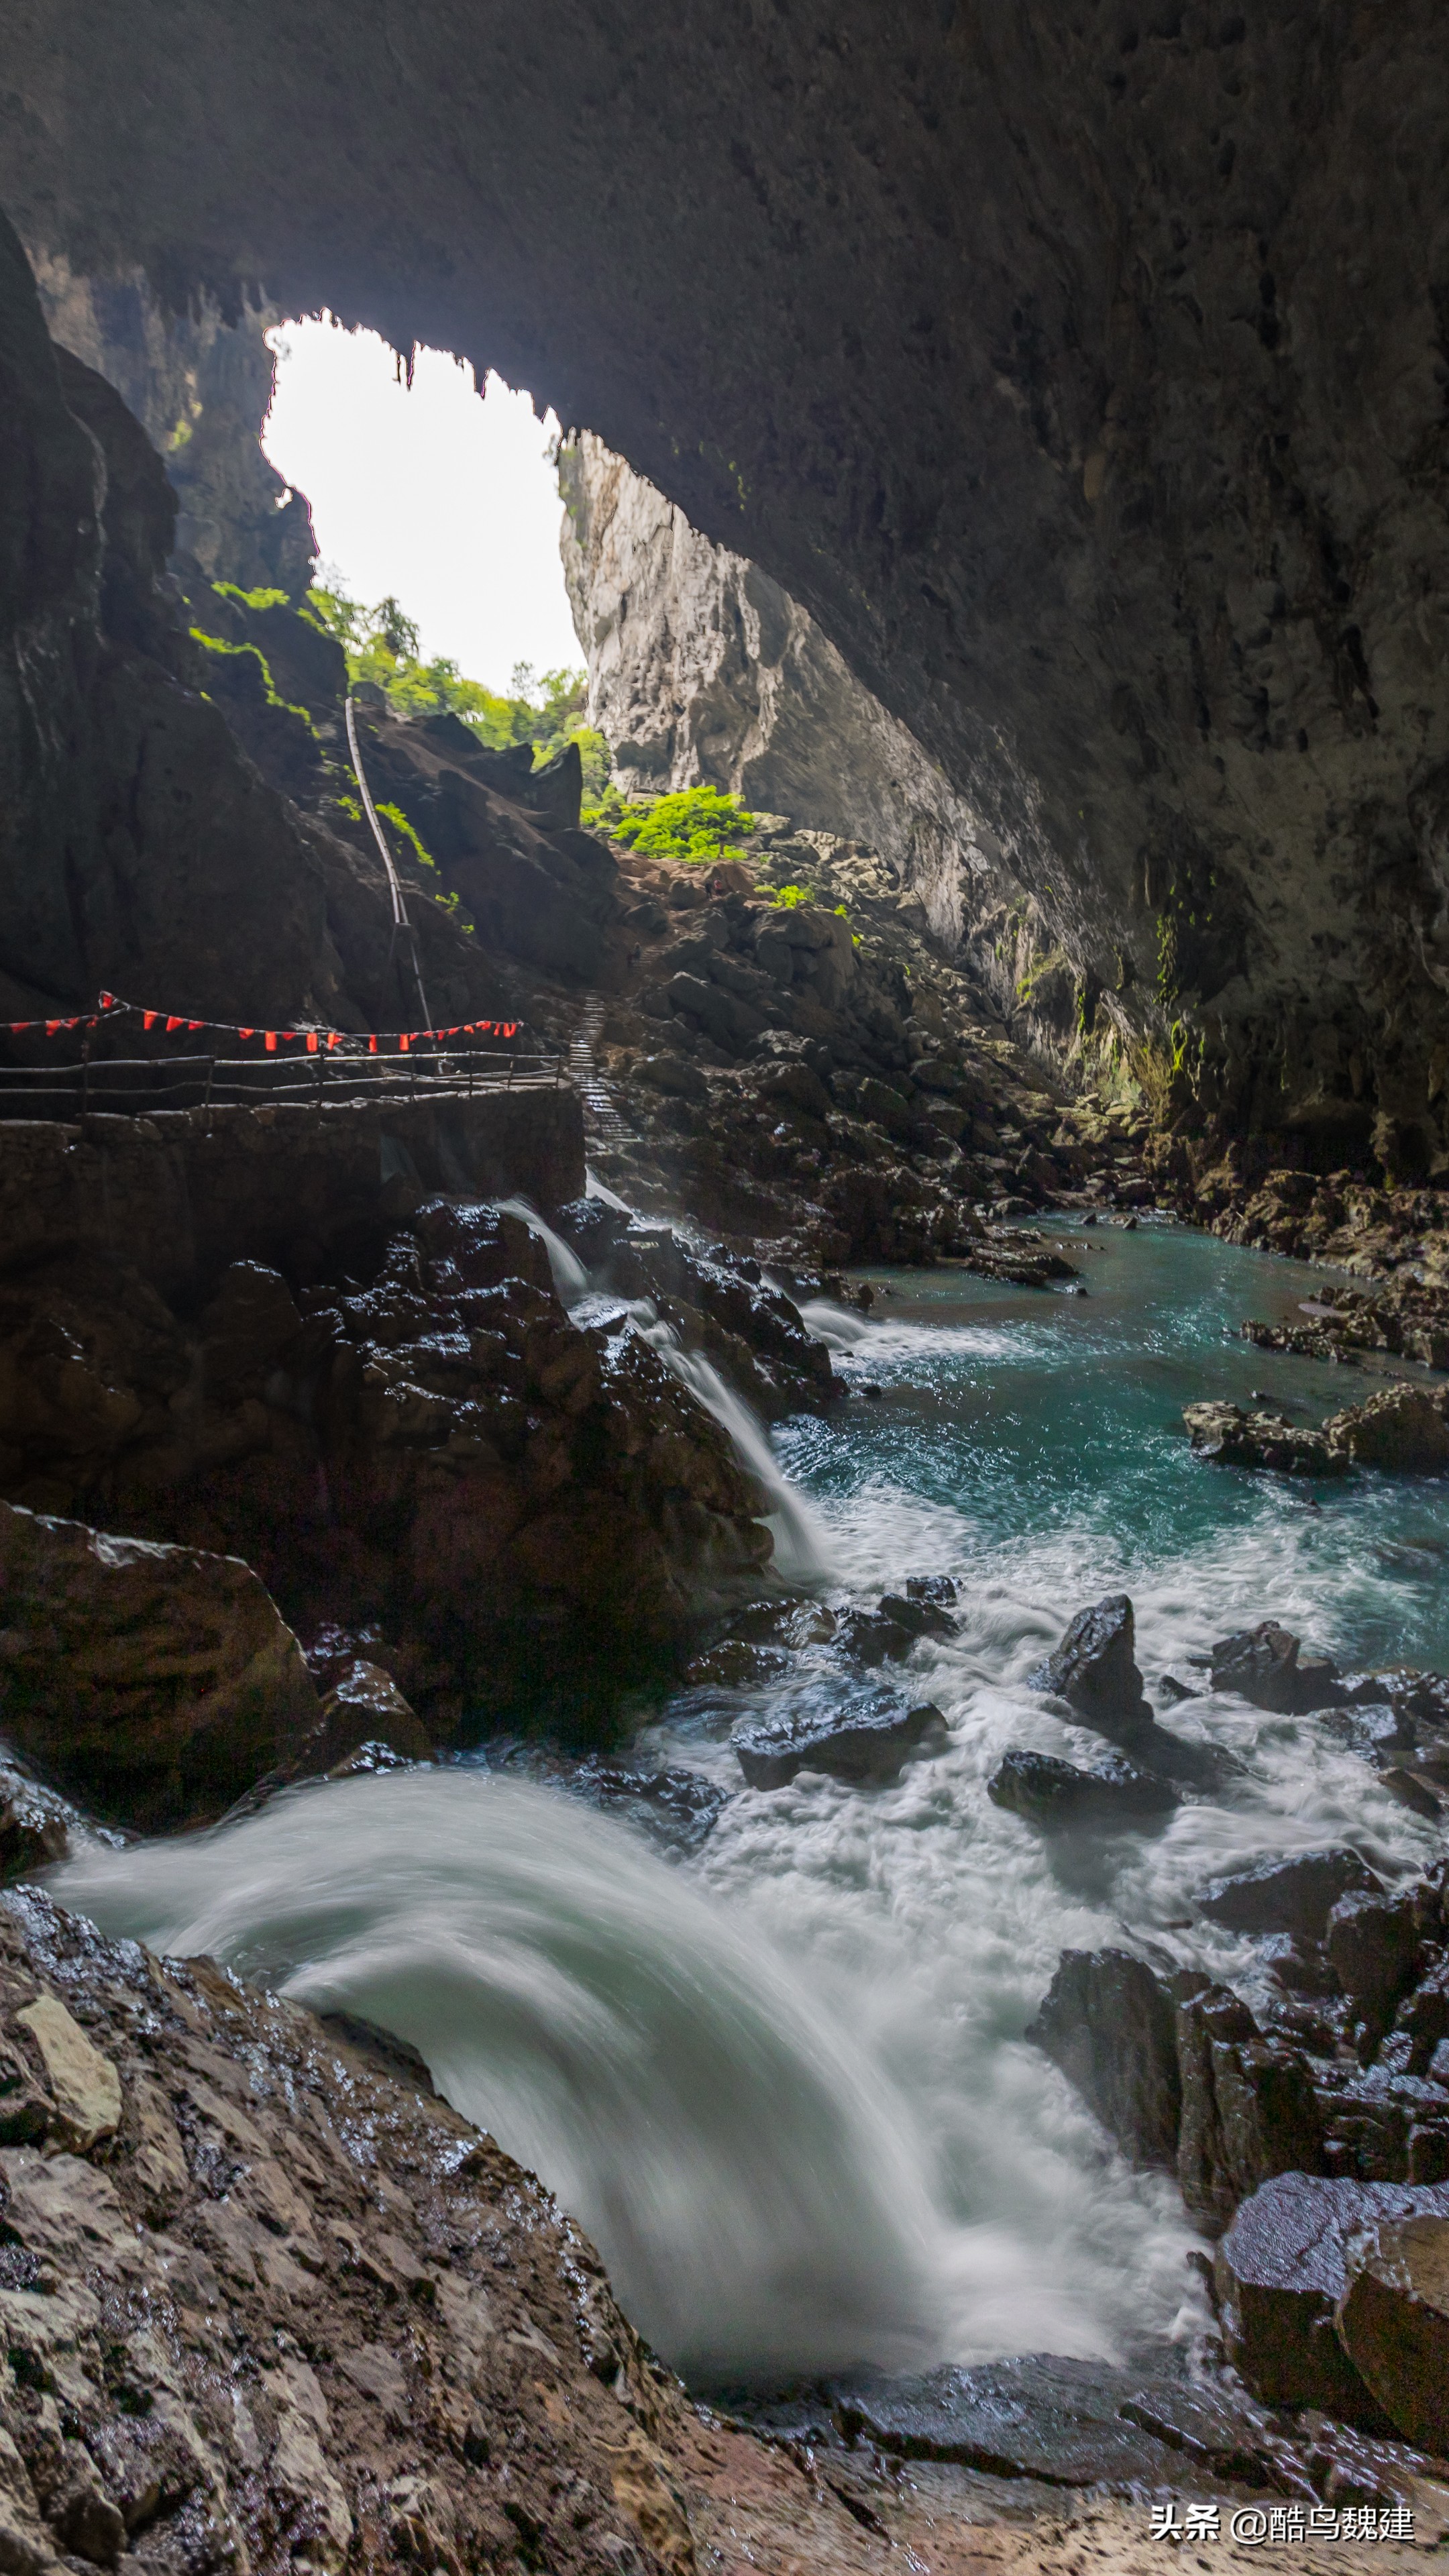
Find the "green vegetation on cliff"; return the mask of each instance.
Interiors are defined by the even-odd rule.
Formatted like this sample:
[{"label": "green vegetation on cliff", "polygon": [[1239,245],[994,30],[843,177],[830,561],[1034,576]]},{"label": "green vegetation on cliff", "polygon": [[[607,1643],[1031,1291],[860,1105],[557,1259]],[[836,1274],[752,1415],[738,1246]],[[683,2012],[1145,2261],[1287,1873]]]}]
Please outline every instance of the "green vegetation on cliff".
[{"label": "green vegetation on cliff", "polygon": [[396,713],[415,716],[451,711],[474,729],[484,745],[495,750],[530,742],[539,762],[553,757],[569,743],[577,743],[583,765],[586,794],[598,794],[608,778],[609,751],[603,737],[585,724],[586,674],[580,669],[561,668],[538,675],[524,662],[514,666],[510,694],[500,694],[465,676],[451,657],[420,658],[418,628],[391,595],[371,608],[352,600],[341,590],[316,586],[306,595],[301,612],[344,647],[351,683],[368,682],[382,689]]},{"label": "green vegetation on cliff", "polygon": [[745,862],[747,855],[738,838],[755,830],[755,816],[744,809],[738,798],[708,786],[701,786],[637,804],[628,802],[617,790],[610,789],[593,804],[586,805],[582,818],[586,829],[600,831],[649,857],[706,865],[729,861]]}]

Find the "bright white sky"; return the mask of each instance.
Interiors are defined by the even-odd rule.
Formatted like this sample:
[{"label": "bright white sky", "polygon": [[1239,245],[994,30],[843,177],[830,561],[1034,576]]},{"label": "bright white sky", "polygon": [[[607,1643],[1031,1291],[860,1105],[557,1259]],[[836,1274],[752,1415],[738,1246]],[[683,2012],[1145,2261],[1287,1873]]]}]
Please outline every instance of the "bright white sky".
[{"label": "bright white sky", "polygon": [[557,545],[562,510],[545,446],[558,427],[552,413],[540,422],[529,398],[490,374],[483,399],[473,389],[471,373],[443,352],[419,351],[411,390],[397,381],[393,352],[373,332],[347,332],[327,319],[288,323],[271,336],[278,363],[275,398],[262,440],[271,463],[311,501],[322,562],[351,596],[369,605],[392,593],[419,627],[423,655],[451,655],[468,677],[503,691],[517,661],[539,670],[583,663],[568,607]]}]

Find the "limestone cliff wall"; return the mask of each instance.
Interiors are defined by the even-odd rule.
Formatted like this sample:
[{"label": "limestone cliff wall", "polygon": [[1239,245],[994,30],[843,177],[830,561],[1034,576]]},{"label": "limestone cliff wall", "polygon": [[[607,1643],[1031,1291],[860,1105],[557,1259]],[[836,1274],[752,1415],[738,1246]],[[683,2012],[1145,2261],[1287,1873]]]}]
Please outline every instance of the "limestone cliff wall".
[{"label": "limestone cliff wall", "polygon": [[258,438],[272,399],[274,364],[265,333],[282,317],[266,302],[243,301],[229,320],[213,296],[203,292],[181,313],[166,310],[139,268],[115,279],[79,276],[65,257],[32,240],[28,247],[51,339],[111,383],[161,455],[179,503],[174,543],[178,554],[194,558],[210,580],[229,580],[247,589],[276,587],[295,597],[309,582],[317,551],[307,497],[289,489],[262,452]]},{"label": "limestone cliff wall", "polygon": [[611,742],[616,776],[628,790],[713,784],[740,795],[753,808],[786,813],[798,826],[868,842],[922,905],[933,932],[952,948],[999,899],[1004,845],[907,729],[859,681],[808,612],[763,570],[702,535],[667,497],[587,431],[561,452],[562,558],[575,623],[589,671],[590,719]]}]

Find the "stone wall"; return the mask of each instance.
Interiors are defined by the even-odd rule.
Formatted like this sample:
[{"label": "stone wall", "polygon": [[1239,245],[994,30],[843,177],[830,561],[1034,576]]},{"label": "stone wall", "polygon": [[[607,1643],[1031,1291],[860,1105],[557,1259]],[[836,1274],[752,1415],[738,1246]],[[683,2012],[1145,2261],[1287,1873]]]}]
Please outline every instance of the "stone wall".
[{"label": "stone wall", "polygon": [[0,1120],[0,1271],[76,1253],[125,1260],[166,1297],[193,1294],[234,1261],[280,1262],[294,1278],[314,1275],[351,1245],[374,1246],[431,1193],[456,1191],[484,1198],[521,1193],[547,1209],[577,1198],[584,1187],[583,1125],[578,1094],[568,1087],[341,1106],[198,1110],[131,1119],[98,1114],[84,1126]]}]

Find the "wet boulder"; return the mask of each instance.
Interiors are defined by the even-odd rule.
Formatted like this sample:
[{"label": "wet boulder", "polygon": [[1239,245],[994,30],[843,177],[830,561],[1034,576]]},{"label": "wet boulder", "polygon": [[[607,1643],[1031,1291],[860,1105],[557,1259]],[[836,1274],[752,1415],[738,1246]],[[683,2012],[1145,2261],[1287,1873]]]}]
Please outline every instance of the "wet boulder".
[{"label": "wet boulder", "polygon": [[1135,1662],[1133,1608],[1128,1596],[1119,1593],[1077,1613],[1057,1650],[1027,1676],[1028,1689],[1064,1699],[1084,1722],[1110,1738],[1126,1744],[1133,1734],[1152,1723],[1152,1712],[1143,1695],[1142,1676]]},{"label": "wet boulder", "polygon": [[1096,1952],[1065,1951],[1036,2018],[1024,2035],[1060,2068],[1132,2162],[1141,2166],[1175,2167],[1181,2102],[1173,2000],[1147,1964],[1118,1948]]},{"label": "wet boulder", "polygon": [[1449,1386],[1431,1389],[1405,1382],[1395,1384],[1330,1418],[1323,1426],[1324,1437],[1338,1453],[1355,1465],[1392,1473],[1433,1474],[1449,1469]]},{"label": "wet boulder", "polygon": [[[991,2476],[1038,2482],[1041,2488],[1106,2487],[1134,2494],[1212,2490],[1229,2479],[1298,2496],[1312,2491],[1309,2455],[1238,2384],[1142,2373],[1106,2362],[1035,2354],[972,2367],[946,2366],[917,2379],[835,2383],[828,2391],[835,2429],[852,2442],[862,2436],[889,2456],[954,2462]],[[799,2400],[779,2431],[819,2439],[819,2430],[799,2420]],[[1315,2452],[1343,2448],[1315,2430]],[[1360,2478],[1359,2491],[1378,2492],[1377,2483]]]},{"label": "wet boulder", "polygon": [[1322,1940],[1332,1908],[1348,1894],[1383,1895],[1383,1884],[1351,1848],[1330,1847],[1264,1861],[1210,1883],[1198,1899],[1199,1911],[1225,1929],[1246,1934],[1285,1934],[1300,1942],[1313,1943]]},{"label": "wet boulder", "polygon": [[690,1856],[704,1845],[729,1799],[728,1791],[692,1771],[674,1766],[655,1772],[628,1770],[606,1764],[584,1765],[579,1776],[580,1793],[594,1798],[601,1809],[641,1829],[671,1857]]},{"label": "wet boulder", "polygon": [[1271,2406],[1312,2406],[1377,2435],[1390,2435],[1396,2427],[1335,2332],[1335,2316],[1349,2289],[1348,2248],[1352,2237],[1386,2223],[1424,2215],[1449,2219],[1449,2187],[1416,2187],[1322,2178],[1291,2171],[1268,2181],[1240,2209],[1216,2250],[1215,2271],[1219,2310],[1228,2356],[1254,2395]]},{"label": "wet boulder", "polygon": [[909,1653],[921,1630],[894,1617],[883,1602],[875,1612],[852,1606],[837,1621],[834,1641],[837,1652],[856,1668],[867,1670],[877,1669],[886,1661],[899,1661]]},{"label": "wet boulder", "polygon": [[1348,1695],[1331,1658],[1303,1653],[1300,1639],[1276,1623],[1268,1620],[1216,1642],[1211,1649],[1212,1688],[1217,1691],[1229,1692],[1272,1714],[1298,1714],[1335,1706]]},{"label": "wet boulder", "polygon": [[1421,1958],[1423,1933],[1412,1890],[1391,1896],[1381,1891],[1345,1893],[1334,1905],[1328,1919],[1325,1943],[1328,1960],[1372,2041],[1383,2036],[1398,2005],[1414,1985]]},{"label": "wet boulder", "polygon": [[914,1640],[923,1636],[950,1637],[958,1632],[959,1623],[934,1591],[913,1590],[908,1583],[906,1594],[890,1593],[883,1595],[879,1604],[879,1615],[892,1621]]},{"label": "wet boulder", "polygon": [[1184,1407],[1183,1418],[1195,1453],[1212,1462],[1288,1475],[1325,1477],[1343,1473],[1351,1461],[1319,1431],[1291,1424],[1283,1415],[1262,1411],[1247,1412],[1233,1403],[1205,1402]]},{"label": "wet boulder", "polygon": [[770,1717],[743,1721],[730,1739],[746,1781],[753,1787],[772,1788],[786,1785],[805,1769],[860,1786],[894,1781],[910,1754],[944,1743],[948,1731],[941,1711],[931,1703],[910,1704],[893,1689],[846,1686],[838,1688],[809,1687],[788,1696]]},{"label": "wet boulder", "polygon": [[321,1727],[304,1749],[303,1760],[315,1757],[315,1768],[331,1770],[350,1761],[364,1746],[383,1746],[403,1760],[428,1760],[432,1747],[429,1735],[389,1671],[363,1658],[355,1658],[339,1672],[321,1704]]},{"label": "wet boulder", "polygon": [[80,1524],[0,1504],[0,1592],[6,1607],[0,1635],[0,1728],[19,1748],[102,1814],[145,1830],[161,1830],[222,1812],[260,1777],[289,1762],[320,1721],[319,1698],[297,1643],[253,1569],[236,1557],[104,1534]]},{"label": "wet boulder", "polygon": [[1437,2183],[1449,2177],[1449,2090],[1426,2077],[1410,2073],[1381,2059],[1346,2077],[1340,2066],[1321,2066],[1317,2094],[1325,2116],[1325,2167],[1348,2178],[1387,2183]]},{"label": "wet boulder", "polygon": [[1413,1992],[1400,2003],[1395,2017],[1395,2030],[1409,2041],[1408,2071],[1418,2076],[1426,2073],[1440,2044],[1449,2039],[1449,1962],[1439,1961]]},{"label": "wet boulder", "polygon": [[71,1834],[81,1821],[76,1809],[50,1789],[28,1778],[17,1766],[0,1761],[0,1881],[7,1882],[67,1858],[71,1847]]},{"label": "wet boulder", "polygon": [[1441,2457],[1449,2454],[1449,2216],[1421,2215],[1384,2220],[1347,2242],[1346,2286],[1335,2308],[1335,2328],[1345,2353],[1396,2430],[1411,2443]]},{"label": "wet boulder", "polygon": [[1323,2118],[1309,2066],[1302,2052],[1281,2038],[1266,2039],[1249,2009],[1229,1988],[1204,1984],[1195,1993],[1179,1990],[1176,2036],[1182,2107],[1178,2151],[1178,2176],[1185,2203],[1206,2234],[1220,2233],[1239,2205],[1272,2176],[1289,2171],[1321,2172],[1324,2160]]},{"label": "wet boulder", "polygon": [[832,2390],[836,2419],[848,2440],[863,2437],[890,2456],[950,2462],[995,2476],[1039,2480],[1056,2488],[1108,2485],[1155,2489],[1173,2484],[1178,2464],[1168,2443],[1122,2415],[1123,2402],[1135,2389],[1131,2376],[1107,2363],[1046,2355],[1030,2355],[976,2367],[945,2366],[919,2378],[837,2384]]},{"label": "wet boulder", "polygon": [[987,1785],[992,1802],[1047,1832],[1081,1829],[1120,1830],[1162,1823],[1180,1802],[1172,1784],[1119,1756],[1090,1771],[1055,1757],[1029,1750],[1009,1751]]}]

